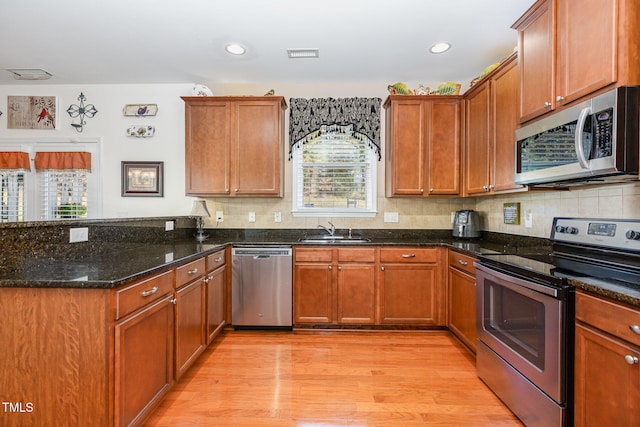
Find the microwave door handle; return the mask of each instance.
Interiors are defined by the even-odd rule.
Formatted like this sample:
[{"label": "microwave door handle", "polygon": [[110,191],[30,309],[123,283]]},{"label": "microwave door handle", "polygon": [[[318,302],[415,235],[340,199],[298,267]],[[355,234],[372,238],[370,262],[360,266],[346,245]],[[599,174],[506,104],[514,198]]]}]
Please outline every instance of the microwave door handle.
[{"label": "microwave door handle", "polygon": [[584,154],[583,139],[584,133],[583,129],[587,118],[587,116],[591,114],[591,107],[587,107],[582,109],[580,113],[577,121],[575,137],[575,149],[578,161],[580,165],[583,169],[589,169],[589,164]]}]

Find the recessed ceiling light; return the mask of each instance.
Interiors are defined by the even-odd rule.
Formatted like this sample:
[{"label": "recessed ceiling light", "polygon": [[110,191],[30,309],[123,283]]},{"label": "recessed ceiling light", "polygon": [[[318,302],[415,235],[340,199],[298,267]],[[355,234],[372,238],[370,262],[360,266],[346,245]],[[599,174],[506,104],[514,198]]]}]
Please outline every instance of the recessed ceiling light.
[{"label": "recessed ceiling light", "polygon": [[5,69],[14,74],[14,78],[18,80],[46,80],[51,78],[52,74],[45,70],[41,69]]},{"label": "recessed ceiling light", "polygon": [[287,48],[287,54],[290,59],[307,58],[319,58],[319,49],[315,48]]},{"label": "recessed ceiling light", "polygon": [[229,53],[235,55],[242,55],[246,52],[246,48],[240,44],[236,43],[230,43],[225,46],[225,50]]},{"label": "recessed ceiling light", "polygon": [[436,54],[442,53],[448,51],[451,47],[450,43],[446,42],[441,42],[434,44],[429,50],[431,53]]}]

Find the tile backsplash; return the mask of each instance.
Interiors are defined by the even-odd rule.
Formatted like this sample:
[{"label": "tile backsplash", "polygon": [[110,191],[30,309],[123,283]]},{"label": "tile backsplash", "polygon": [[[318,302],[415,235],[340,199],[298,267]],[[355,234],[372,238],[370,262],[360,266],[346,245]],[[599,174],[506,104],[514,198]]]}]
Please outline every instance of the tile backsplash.
[{"label": "tile backsplash", "polygon": [[[224,211],[224,222],[216,223],[214,218],[206,219],[205,228],[314,228],[331,220],[337,228],[382,229],[449,229],[451,225],[451,213],[461,209],[474,209],[481,213],[482,226],[485,231],[541,237],[548,237],[553,218],[557,216],[612,218],[640,218],[640,181],[626,184],[601,186],[574,190],[539,191],[473,198],[387,198],[379,195],[377,202],[378,214],[373,218],[311,217],[296,217],[291,214],[291,193],[280,199],[206,199],[210,212]],[[503,203],[520,202],[521,216],[530,210],[532,218],[532,228],[526,228],[523,217],[519,225],[503,224]],[[384,212],[398,212],[398,223],[384,222]],[[255,212],[255,222],[249,222],[249,212]],[[281,222],[274,222],[275,212],[280,212]]]}]

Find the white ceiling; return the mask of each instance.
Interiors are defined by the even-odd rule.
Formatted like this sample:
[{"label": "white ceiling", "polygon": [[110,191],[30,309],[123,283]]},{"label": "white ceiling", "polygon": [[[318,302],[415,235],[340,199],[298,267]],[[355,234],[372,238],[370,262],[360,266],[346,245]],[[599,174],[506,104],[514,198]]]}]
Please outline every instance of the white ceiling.
[{"label": "white ceiling", "polygon": [[[478,74],[488,65],[508,55],[516,45],[516,32],[509,27],[532,4],[532,0],[150,0],[0,0],[0,84],[211,83],[303,82],[425,82],[462,81]],[[27,82],[15,80],[6,68],[43,68],[54,75],[49,81]],[[287,59],[286,48],[319,48],[319,59]],[[247,54],[233,58],[223,50],[228,42],[239,42],[247,46]],[[453,45],[449,52],[438,55],[427,53],[430,45],[439,41],[448,41]]]}]

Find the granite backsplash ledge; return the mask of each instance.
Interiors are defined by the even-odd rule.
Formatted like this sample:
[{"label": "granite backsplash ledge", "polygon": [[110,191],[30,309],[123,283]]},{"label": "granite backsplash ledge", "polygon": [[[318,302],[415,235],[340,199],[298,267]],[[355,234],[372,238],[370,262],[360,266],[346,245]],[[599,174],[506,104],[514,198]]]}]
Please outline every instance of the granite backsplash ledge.
[{"label": "granite backsplash ledge", "polygon": [[[0,255],[0,269],[11,269],[15,266],[21,264],[24,257],[32,257],[40,259],[81,259],[86,256],[99,255],[147,244],[170,244],[191,238],[195,227],[195,219],[187,217],[158,217],[150,218],[88,220],[72,220],[0,224],[0,244],[2,248]],[[88,242],[69,243],[70,229],[83,227],[88,229]],[[174,222],[174,231],[165,231],[166,221]]]}]

